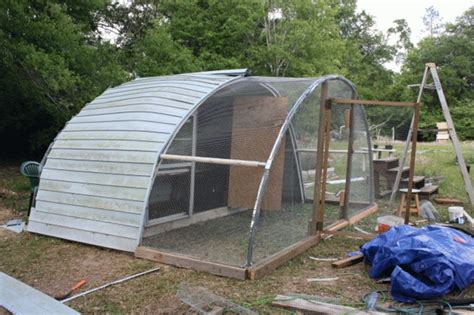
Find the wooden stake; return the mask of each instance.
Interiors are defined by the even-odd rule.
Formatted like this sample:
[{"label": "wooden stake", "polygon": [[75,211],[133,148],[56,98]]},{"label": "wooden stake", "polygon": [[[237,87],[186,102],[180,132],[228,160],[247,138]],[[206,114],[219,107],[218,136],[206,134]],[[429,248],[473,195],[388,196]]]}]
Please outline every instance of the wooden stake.
[{"label": "wooden stake", "polygon": [[417,138],[418,129],[419,113],[419,103],[415,107],[412,136],[412,145],[410,161],[409,177],[408,186],[406,205],[405,220],[404,224],[409,224],[410,218],[410,206],[412,195],[413,184],[413,180],[415,169],[416,150]]},{"label": "wooden stake", "polygon": [[354,106],[352,103],[350,106],[348,124],[349,131],[348,140],[348,150],[346,166],[346,179],[344,195],[345,195],[344,201],[341,214],[341,219],[348,219],[348,211],[350,195],[351,184],[352,166],[352,159],[354,150],[353,146],[354,142],[354,134],[353,130],[354,124]]},{"label": "wooden stake", "polygon": [[325,142],[324,136],[325,132],[325,116],[326,112],[325,109],[325,105],[328,93],[328,86],[326,82],[324,82],[321,87],[320,106],[319,124],[319,128],[317,138],[317,150],[315,170],[315,182],[313,198],[313,216],[312,221],[310,225],[309,232],[310,235],[315,235],[318,228],[318,224],[322,224],[320,217],[321,200],[323,197],[321,194],[322,172],[324,142]]}]

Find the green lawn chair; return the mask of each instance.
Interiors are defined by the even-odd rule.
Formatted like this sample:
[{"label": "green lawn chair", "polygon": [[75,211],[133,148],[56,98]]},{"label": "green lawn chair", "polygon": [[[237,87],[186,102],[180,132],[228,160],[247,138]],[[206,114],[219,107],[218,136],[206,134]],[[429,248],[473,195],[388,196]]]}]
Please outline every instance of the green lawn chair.
[{"label": "green lawn chair", "polygon": [[40,177],[41,171],[41,167],[40,163],[32,161],[26,161],[21,164],[20,169],[21,174],[25,176],[29,179],[31,187],[31,191],[28,210],[28,217],[30,214],[31,209],[33,202],[34,196],[35,196],[38,188]]}]

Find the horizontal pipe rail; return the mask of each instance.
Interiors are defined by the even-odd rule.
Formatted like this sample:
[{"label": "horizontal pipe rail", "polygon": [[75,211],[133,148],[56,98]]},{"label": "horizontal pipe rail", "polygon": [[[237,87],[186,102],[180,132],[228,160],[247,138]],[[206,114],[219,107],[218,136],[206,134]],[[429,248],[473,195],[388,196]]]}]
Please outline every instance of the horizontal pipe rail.
[{"label": "horizontal pipe rail", "polygon": [[[301,148],[303,149],[299,149],[295,150],[298,152],[307,153],[317,153],[317,149],[307,149]],[[346,154],[349,152],[346,150],[340,150],[335,149],[331,150],[328,150],[329,153],[340,154]],[[368,154],[368,150],[356,150],[352,152],[354,153],[359,154]]]},{"label": "horizontal pipe rail", "polygon": [[267,164],[264,162],[244,160],[230,159],[215,158],[205,157],[191,156],[179,155],[165,154],[161,154],[160,157],[161,159],[166,160],[184,161],[193,162],[213,164],[230,165],[238,166],[255,167],[260,167],[264,168]]},{"label": "horizontal pipe rail", "polygon": [[413,107],[417,105],[417,103],[415,102],[397,102],[389,101],[369,100],[351,99],[335,98],[331,98],[333,99],[328,99],[327,101],[329,105],[338,105],[336,104],[345,105],[373,105],[390,106],[409,107]]}]

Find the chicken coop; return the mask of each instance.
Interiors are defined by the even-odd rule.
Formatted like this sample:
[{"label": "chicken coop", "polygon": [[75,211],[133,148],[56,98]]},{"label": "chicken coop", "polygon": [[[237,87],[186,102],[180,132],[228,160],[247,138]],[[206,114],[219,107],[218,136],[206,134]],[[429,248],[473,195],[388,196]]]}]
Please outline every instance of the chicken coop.
[{"label": "chicken coop", "polygon": [[[241,279],[258,277],[317,243],[316,230],[335,229],[354,222],[377,208],[374,202],[371,143],[363,106],[351,104],[326,108],[326,100],[332,98],[357,99],[354,84],[337,74],[316,78],[282,78],[252,76],[244,69],[141,78],[108,89],[74,116],[57,136],[43,159],[40,183],[29,219],[28,231],[103,247],[133,252],[139,257]],[[328,155],[326,160],[319,158],[323,147]],[[316,210],[322,202],[326,211]]]}]

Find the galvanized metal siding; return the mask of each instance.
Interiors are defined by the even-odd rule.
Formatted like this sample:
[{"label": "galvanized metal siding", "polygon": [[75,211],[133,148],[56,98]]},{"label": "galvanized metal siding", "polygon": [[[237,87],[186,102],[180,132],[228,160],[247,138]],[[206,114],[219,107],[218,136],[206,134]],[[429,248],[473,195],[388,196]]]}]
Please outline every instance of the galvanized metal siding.
[{"label": "galvanized metal siding", "polygon": [[134,251],[139,241],[139,233],[148,191],[152,184],[153,172],[160,153],[190,111],[222,85],[234,78],[231,77],[198,73],[181,75],[137,79],[106,91],[82,109],[80,113],[71,119],[55,140],[42,172],[35,207],[32,211],[29,220],[28,231],[106,247],[128,251]]}]

